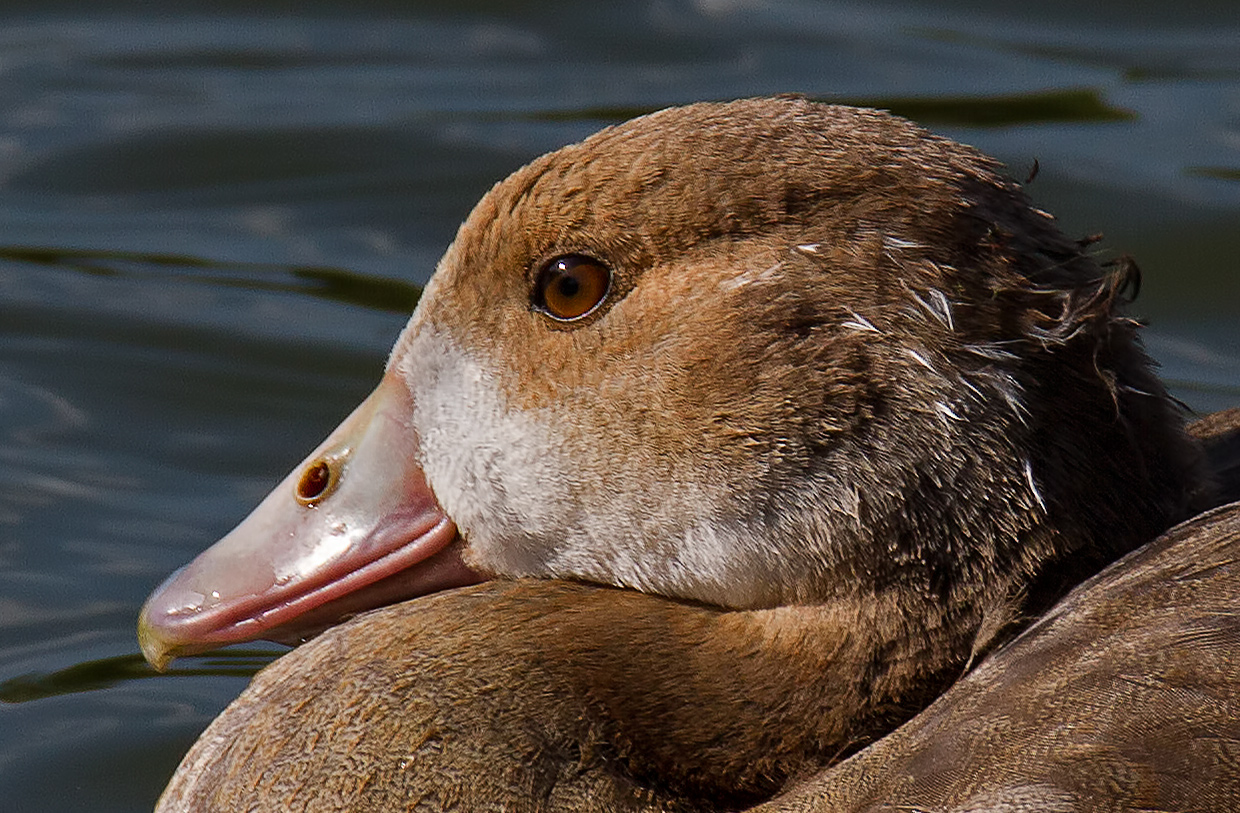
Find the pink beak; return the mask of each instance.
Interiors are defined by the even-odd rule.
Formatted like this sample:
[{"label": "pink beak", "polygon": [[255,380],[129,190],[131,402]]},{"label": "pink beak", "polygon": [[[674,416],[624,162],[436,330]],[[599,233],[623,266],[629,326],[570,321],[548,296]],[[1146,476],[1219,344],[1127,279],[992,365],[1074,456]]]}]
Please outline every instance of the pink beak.
[{"label": "pink beak", "polygon": [[414,397],[396,373],[389,372],[374,392],[236,528],[158,587],[144,605],[139,620],[139,642],[147,660],[161,670],[176,657],[259,638],[295,644],[352,614],[408,598],[481,581],[483,577],[468,568],[461,559],[462,544],[452,523],[435,499],[418,464],[419,438],[410,423]]}]

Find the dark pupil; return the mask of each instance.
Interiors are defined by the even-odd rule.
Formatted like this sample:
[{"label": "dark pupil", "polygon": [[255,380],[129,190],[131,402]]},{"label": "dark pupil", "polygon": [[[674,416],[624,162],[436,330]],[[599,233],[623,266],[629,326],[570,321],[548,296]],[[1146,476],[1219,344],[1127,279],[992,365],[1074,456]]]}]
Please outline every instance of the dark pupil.
[{"label": "dark pupil", "polygon": [[559,278],[556,283],[559,294],[566,298],[571,298],[577,295],[581,287],[579,280],[573,276],[565,275]]}]

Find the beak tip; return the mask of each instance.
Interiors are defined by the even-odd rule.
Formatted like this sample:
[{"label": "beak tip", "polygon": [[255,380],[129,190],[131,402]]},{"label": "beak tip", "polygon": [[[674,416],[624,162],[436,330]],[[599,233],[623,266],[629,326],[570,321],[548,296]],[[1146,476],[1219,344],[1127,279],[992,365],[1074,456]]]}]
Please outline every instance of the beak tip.
[{"label": "beak tip", "polygon": [[147,608],[143,608],[138,620],[137,633],[139,646],[145,660],[158,672],[165,672],[178,655],[178,647],[159,633],[155,625],[151,623]]}]

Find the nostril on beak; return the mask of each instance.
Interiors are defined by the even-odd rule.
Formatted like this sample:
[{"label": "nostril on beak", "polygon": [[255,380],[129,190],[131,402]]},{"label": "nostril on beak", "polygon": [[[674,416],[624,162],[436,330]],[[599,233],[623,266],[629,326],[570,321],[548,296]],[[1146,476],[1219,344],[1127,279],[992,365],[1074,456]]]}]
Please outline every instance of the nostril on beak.
[{"label": "nostril on beak", "polygon": [[295,489],[295,495],[298,502],[303,505],[310,507],[314,506],[329,494],[339,479],[337,469],[327,460],[321,459],[311,463],[304,469]]}]

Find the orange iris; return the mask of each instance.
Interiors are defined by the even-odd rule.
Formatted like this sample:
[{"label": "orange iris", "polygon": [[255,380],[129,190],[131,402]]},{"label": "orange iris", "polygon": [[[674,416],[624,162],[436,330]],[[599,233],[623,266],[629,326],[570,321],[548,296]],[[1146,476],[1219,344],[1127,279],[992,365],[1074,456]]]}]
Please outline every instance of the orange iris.
[{"label": "orange iris", "polygon": [[553,260],[542,269],[536,283],[536,304],[553,318],[563,321],[575,320],[592,312],[605,298],[610,289],[611,273],[608,268],[592,258],[581,255],[566,255]]}]

